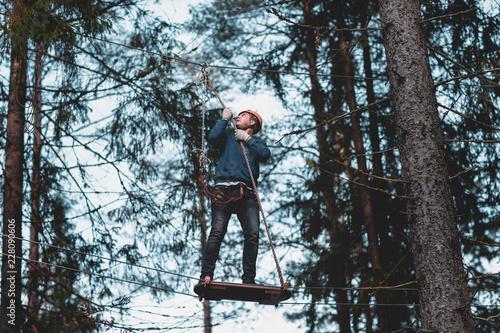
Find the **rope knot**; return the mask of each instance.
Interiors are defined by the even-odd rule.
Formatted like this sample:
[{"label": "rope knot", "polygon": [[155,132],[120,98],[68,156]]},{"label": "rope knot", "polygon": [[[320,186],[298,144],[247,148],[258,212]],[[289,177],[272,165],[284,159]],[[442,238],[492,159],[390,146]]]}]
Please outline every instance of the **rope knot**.
[{"label": "rope knot", "polygon": [[210,65],[207,63],[209,62],[205,62],[201,64],[200,76],[199,81],[201,83],[205,83],[208,81],[209,73],[210,75],[209,71]]}]

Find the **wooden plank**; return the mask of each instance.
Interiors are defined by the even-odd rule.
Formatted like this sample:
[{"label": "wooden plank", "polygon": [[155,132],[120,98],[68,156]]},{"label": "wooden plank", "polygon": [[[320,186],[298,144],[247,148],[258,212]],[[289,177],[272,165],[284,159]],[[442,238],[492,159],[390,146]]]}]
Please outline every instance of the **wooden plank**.
[{"label": "wooden plank", "polygon": [[220,301],[221,300],[248,301],[257,302],[261,304],[278,306],[279,303],[288,299],[291,297],[291,292],[286,289],[284,290],[280,287],[251,284],[242,284],[212,281],[208,283],[202,282],[195,285],[194,290],[199,297],[200,301],[203,299]]}]

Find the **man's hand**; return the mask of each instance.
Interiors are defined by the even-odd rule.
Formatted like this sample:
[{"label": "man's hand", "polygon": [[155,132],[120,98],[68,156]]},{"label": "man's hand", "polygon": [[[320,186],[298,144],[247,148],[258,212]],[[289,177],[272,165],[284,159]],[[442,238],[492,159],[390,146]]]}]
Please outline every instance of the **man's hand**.
[{"label": "man's hand", "polygon": [[239,129],[236,129],[235,132],[235,136],[236,140],[242,142],[246,143],[250,138],[250,135],[243,130]]},{"label": "man's hand", "polygon": [[230,120],[231,119],[233,115],[232,111],[228,108],[225,108],[223,111],[223,113],[222,118],[228,120]]}]

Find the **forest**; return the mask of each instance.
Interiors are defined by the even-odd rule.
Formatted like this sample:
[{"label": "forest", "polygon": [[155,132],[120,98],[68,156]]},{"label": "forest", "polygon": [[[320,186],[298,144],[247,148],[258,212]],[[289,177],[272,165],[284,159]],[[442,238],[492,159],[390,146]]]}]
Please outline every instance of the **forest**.
[{"label": "forest", "polygon": [[[498,0],[269,0],[189,1],[189,13],[182,15],[178,0],[2,0],[0,75],[0,145],[2,229],[0,332],[15,332],[268,332],[272,331],[361,333],[418,332],[500,332],[500,98],[500,4]],[[211,222],[211,201],[199,180],[202,171],[210,184],[219,156],[206,137],[220,119],[225,106],[235,113],[248,109],[257,110],[264,122],[258,137],[266,142],[273,155],[261,168],[258,189],[265,225],[261,222],[256,283],[279,287],[286,281],[293,296],[276,307],[245,302],[199,300],[192,288],[199,280],[201,260]],[[217,263],[215,280],[240,283],[243,236],[237,219],[232,217]]]}]

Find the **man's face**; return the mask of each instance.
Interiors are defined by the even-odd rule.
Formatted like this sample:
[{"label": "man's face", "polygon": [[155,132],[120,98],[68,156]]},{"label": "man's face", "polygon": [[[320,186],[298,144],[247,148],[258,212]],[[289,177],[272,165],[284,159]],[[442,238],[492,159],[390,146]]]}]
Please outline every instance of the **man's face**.
[{"label": "man's face", "polygon": [[239,114],[236,119],[236,127],[239,128],[243,128],[250,125],[254,124],[254,122],[251,116],[248,112],[243,112]]}]

